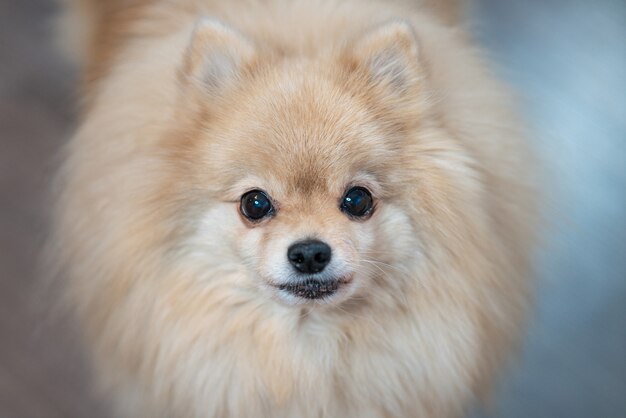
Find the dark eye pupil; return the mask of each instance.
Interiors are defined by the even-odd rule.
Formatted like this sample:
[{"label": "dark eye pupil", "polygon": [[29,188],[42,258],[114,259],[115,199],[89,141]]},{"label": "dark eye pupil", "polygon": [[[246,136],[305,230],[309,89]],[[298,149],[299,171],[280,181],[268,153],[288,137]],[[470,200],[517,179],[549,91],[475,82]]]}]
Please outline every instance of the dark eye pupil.
[{"label": "dark eye pupil", "polygon": [[241,202],[241,213],[247,218],[253,220],[258,220],[268,215],[272,210],[272,205],[268,197],[264,192],[257,190],[253,190],[243,195]]},{"label": "dark eye pupil", "polygon": [[341,207],[343,211],[351,215],[351,216],[360,217],[367,215],[372,208],[373,200],[371,194],[367,189],[360,187],[354,187],[348,191],[344,197]]}]

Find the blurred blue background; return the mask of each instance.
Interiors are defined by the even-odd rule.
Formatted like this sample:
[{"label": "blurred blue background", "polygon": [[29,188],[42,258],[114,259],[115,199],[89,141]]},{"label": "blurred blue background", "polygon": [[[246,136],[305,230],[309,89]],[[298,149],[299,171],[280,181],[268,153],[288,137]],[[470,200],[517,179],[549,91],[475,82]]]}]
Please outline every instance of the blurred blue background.
[{"label": "blurred blue background", "polygon": [[[473,34],[486,49],[498,74],[515,88],[520,97],[520,109],[530,124],[533,141],[547,168],[542,175],[546,197],[545,243],[537,255],[538,277],[537,305],[520,362],[500,384],[492,411],[476,411],[474,417],[530,418],[626,418],[626,0],[471,0],[470,25]],[[69,134],[73,119],[71,89],[73,83],[71,71],[50,46],[49,20],[55,9],[50,0],[0,0],[0,417],[108,417],[107,409],[87,391],[85,366],[68,324],[48,323],[44,315],[29,302],[36,276],[35,261],[45,229],[46,206],[44,197],[53,165],[51,158]]]},{"label": "blurred blue background", "polygon": [[500,388],[492,416],[509,418],[600,417],[626,418],[626,0],[577,1],[573,0],[477,0],[472,3],[471,22],[473,33],[488,51],[501,77],[514,87],[521,99],[521,109],[531,127],[533,141],[546,166],[543,187],[546,194],[545,243],[538,255],[538,275],[537,306],[521,362]]}]

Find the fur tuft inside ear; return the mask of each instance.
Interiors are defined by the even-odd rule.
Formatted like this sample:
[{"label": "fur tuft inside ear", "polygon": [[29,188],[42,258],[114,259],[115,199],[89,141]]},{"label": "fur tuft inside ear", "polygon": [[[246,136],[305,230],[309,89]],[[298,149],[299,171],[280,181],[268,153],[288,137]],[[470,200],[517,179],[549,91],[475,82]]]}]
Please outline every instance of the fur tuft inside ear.
[{"label": "fur tuft inside ear", "polygon": [[242,34],[233,28],[215,19],[201,18],[196,24],[192,34],[190,43],[185,53],[182,72],[185,78],[191,82],[199,84],[210,93],[217,93],[226,85],[236,79],[244,67],[252,62],[255,56],[255,49],[253,44]]},{"label": "fur tuft inside ear", "polygon": [[403,20],[395,20],[369,31],[352,46],[351,55],[355,66],[366,73],[371,84],[388,89],[398,94],[406,93],[416,85],[422,77],[419,62],[419,45],[412,26],[410,22]]}]

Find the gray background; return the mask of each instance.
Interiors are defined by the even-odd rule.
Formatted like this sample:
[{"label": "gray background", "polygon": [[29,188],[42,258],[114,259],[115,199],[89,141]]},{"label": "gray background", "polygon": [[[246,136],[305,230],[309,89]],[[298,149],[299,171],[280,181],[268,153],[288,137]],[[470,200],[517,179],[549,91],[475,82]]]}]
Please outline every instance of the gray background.
[{"label": "gray background", "polygon": [[[542,0],[474,0],[471,16],[472,31],[487,49],[500,76],[515,87],[520,96],[521,108],[534,132],[533,141],[546,164],[545,187],[548,200],[545,244],[538,254],[538,303],[521,360],[501,384],[492,411],[474,416],[525,418],[532,417],[626,417],[626,142],[626,0],[573,1]],[[107,417],[106,407],[96,401],[87,388],[85,366],[68,321],[51,321],[30,296],[36,289],[36,256],[45,233],[47,208],[45,194],[58,149],[70,133],[73,119],[72,73],[50,46],[49,19],[55,10],[49,0],[0,0],[0,417]]]},{"label": "gray background", "polygon": [[475,2],[473,31],[491,54],[502,77],[515,87],[522,100],[522,109],[535,132],[534,141],[547,166],[544,185],[548,201],[547,213],[546,241],[537,258],[539,275],[538,304],[520,367],[514,370],[511,379],[503,383],[492,417],[626,417],[626,1],[481,0]]}]

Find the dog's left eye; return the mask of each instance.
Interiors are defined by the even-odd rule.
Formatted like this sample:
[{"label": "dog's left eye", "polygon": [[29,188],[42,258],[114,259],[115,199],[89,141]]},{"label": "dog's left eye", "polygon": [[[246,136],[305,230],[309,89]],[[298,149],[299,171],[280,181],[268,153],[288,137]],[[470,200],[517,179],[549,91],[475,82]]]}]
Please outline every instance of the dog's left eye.
[{"label": "dog's left eye", "polygon": [[273,206],[267,194],[260,190],[253,190],[242,195],[241,201],[240,210],[243,215],[250,220],[255,221],[259,220],[269,215],[273,212]]},{"label": "dog's left eye", "polygon": [[341,210],[353,217],[361,218],[370,214],[373,207],[373,199],[371,193],[366,189],[362,187],[353,187],[346,192],[341,204]]}]

